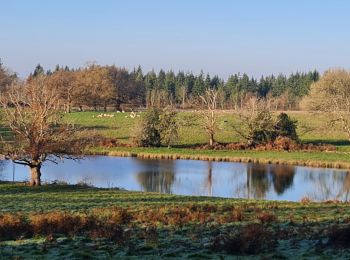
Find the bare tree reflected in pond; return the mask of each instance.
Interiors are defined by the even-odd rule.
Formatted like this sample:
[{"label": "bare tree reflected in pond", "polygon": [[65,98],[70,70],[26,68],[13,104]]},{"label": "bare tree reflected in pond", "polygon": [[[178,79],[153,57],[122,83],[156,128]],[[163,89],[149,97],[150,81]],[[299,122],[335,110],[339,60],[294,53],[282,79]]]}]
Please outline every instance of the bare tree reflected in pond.
[{"label": "bare tree reflected in pond", "polygon": [[345,201],[349,201],[350,182],[350,173],[348,172],[347,171],[346,175],[343,185],[343,187],[339,195],[338,194],[338,198],[339,198]]},{"label": "bare tree reflected in pond", "polygon": [[266,198],[266,193],[269,189],[268,169],[268,165],[258,164],[248,164],[247,167],[247,198],[262,199]]},{"label": "bare tree reflected in pond", "polygon": [[174,172],[175,172],[174,166],[175,162],[174,160],[137,160],[143,170],[137,173],[137,180],[140,185],[144,191],[151,192],[172,193],[172,186],[175,180]]},{"label": "bare tree reflected in pond", "polygon": [[349,201],[350,179],[350,172],[341,172],[337,170],[328,169],[321,173],[311,170],[306,171],[304,175],[304,180],[308,182],[313,183],[314,187],[311,192],[306,193],[306,196],[314,200],[320,201],[331,200],[336,200]]},{"label": "bare tree reflected in pond", "polygon": [[213,195],[213,179],[212,174],[213,170],[212,163],[211,161],[208,161],[208,168],[207,177],[206,175],[204,186],[207,192],[208,197]]}]

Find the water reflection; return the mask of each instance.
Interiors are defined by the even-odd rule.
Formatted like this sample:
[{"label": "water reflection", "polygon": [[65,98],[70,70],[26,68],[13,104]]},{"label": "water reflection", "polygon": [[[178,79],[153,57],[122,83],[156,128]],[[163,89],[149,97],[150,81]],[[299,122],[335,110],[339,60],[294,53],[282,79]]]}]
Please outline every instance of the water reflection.
[{"label": "water reflection", "polygon": [[213,181],[212,172],[213,170],[212,163],[213,162],[209,161],[206,163],[208,164],[207,169],[207,175],[205,179],[204,186],[207,191],[207,194],[205,195],[212,196],[213,192]]},{"label": "water reflection", "polygon": [[286,165],[275,165],[253,164],[247,164],[247,185],[246,183],[247,190],[247,197],[249,198],[262,199],[266,198],[266,194],[270,189],[272,185],[277,195],[281,195],[289,188],[293,185],[293,183],[295,172],[295,167]]},{"label": "water reflection", "polygon": [[[98,156],[88,158],[78,163],[67,160],[58,165],[50,164],[43,165],[43,181],[50,182],[57,180],[74,184],[85,180],[97,187],[119,187],[124,189],[190,195],[197,195],[259,199],[299,201],[304,197],[308,197],[314,200],[324,200],[335,199],[349,201],[350,181],[350,172],[342,170],[278,165],[253,164],[181,160],[147,160],[135,158],[127,158]],[[0,180],[12,181],[13,163],[0,161]],[[29,177],[28,169],[16,164],[15,181],[22,181]]]},{"label": "water reflection", "polygon": [[137,180],[142,187],[144,191],[151,192],[172,193],[171,190],[172,185],[175,180],[175,176],[174,163],[176,161],[170,160],[166,160],[162,161],[156,160],[149,161],[145,160],[137,160],[137,163],[142,166],[142,170],[137,173]]},{"label": "water reflection", "polygon": [[[315,200],[323,200],[334,199],[338,200],[349,201],[350,181],[350,172],[345,172],[343,173],[337,170],[328,169],[316,175],[311,171],[306,171],[304,178],[305,182],[312,182],[317,189],[309,191],[307,196]],[[335,190],[334,187],[338,187]]]},{"label": "water reflection", "polygon": [[292,187],[295,173],[295,167],[287,165],[276,165],[272,167],[271,166],[271,171],[270,173],[272,177],[272,180],[274,188],[274,189],[278,195],[283,194],[288,188]]}]

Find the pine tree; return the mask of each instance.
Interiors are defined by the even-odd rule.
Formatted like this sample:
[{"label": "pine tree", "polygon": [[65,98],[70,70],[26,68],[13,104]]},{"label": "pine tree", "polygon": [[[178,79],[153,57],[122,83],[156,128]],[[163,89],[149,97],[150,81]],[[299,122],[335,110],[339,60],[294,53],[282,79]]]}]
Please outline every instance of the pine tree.
[{"label": "pine tree", "polygon": [[45,73],[43,68],[39,63],[34,70],[33,75],[32,73],[33,77],[36,77],[40,75],[44,75]]}]

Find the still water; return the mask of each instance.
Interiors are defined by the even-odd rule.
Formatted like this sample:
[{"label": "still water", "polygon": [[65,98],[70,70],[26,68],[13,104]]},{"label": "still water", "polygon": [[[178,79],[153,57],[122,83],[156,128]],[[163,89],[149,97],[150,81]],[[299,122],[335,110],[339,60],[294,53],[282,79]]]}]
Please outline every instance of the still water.
[{"label": "still water", "polygon": [[[42,178],[44,182],[62,181],[73,184],[84,182],[97,187],[117,187],[129,190],[158,192],[187,195],[199,195],[238,198],[245,198],[299,201],[305,197],[315,200],[322,200],[335,199],[349,201],[350,181],[350,173],[345,170],[278,165],[220,162],[197,161],[193,160],[149,160],[136,158],[97,156],[86,158],[78,162],[67,160],[57,165],[48,163],[42,167]],[[0,161],[0,180],[12,180],[14,171],[14,181],[23,181],[28,179],[30,171],[23,165],[14,165],[9,161]]]}]

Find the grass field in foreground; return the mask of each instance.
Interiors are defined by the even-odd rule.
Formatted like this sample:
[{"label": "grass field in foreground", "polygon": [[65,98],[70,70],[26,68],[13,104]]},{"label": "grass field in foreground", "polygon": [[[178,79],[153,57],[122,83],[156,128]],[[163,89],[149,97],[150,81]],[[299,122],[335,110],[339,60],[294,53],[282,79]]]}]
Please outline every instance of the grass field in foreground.
[{"label": "grass field in foreground", "polygon": [[[148,259],[174,257],[214,258],[240,256],[256,256],[268,258],[339,257],[350,257],[348,234],[349,235],[350,208],[348,204],[332,202],[322,203],[314,203],[306,201],[302,203],[197,197],[181,196],[84,187],[55,185],[31,188],[20,184],[0,184],[0,195],[1,199],[0,210],[0,256],[7,258],[75,258],[79,259],[94,258],[117,258],[142,257]],[[20,237],[9,239],[11,231],[18,230]],[[29,228],[34,227],[31,232],[20,230],[23,223]],[[83,229],[78,230],[79,224]],[[91,223],[92,218],[96,223]]]}]

